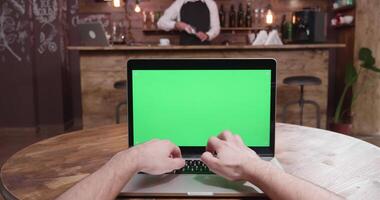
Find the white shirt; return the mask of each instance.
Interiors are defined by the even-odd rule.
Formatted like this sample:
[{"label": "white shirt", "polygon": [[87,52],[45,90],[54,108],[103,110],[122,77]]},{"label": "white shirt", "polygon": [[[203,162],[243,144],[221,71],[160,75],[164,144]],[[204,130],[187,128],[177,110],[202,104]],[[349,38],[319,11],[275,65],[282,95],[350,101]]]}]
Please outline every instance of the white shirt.
[{"label": "white shirt", "polygon": [[[180,21],[180,11],[183,5],[188,2],[193,2],[198,1],[200,0],[176,0],[169,8],[165,10],[164,14],[159,20],[157,23],[158,28],[167,31],[173,30],[177,21]],[[219,19],[218,8],[214,0],[201,0],[199,1],[205,2],[210,12],[210,30],[206,33],[209,37],[209,40],[211,40],[218,36],[220,32],[220,23]]]}]

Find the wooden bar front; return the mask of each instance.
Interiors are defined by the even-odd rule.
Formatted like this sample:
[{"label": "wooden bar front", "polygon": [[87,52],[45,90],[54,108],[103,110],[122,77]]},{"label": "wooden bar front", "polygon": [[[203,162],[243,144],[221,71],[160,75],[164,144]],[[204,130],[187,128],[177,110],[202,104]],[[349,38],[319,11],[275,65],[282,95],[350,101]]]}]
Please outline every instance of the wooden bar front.
[{"label": "wooden bar front", "polygon": [[[305,86],[305,98],[316,101],[321,107],[321,119],[322,128],[326,127],[326,121],[328,90],[329,50],[332,48],[341,48],[345,45],[337,44],[317,44],[313,45],[295,45],[273,46],[253,46],[249,45],[245,46],[170,46],[166,47],[154,46],[121,46],[99,47],[89,47],[73,46],[68,48],[71,50],[80,50],[80,55],[83,122],[83,127],[88,128],[111,124],[115,123],[115,107],[120,102],[125,101],[127,92],[114,89],[113,85],[116,81],[126,79],[126,64],[128,59],[135,58],[275,58],[277,61],[277,121],[280,121],[282,108],[285,103],[299,98],[300,88],[282,84],[284,77],[299,75],[309,75],[319,77],[322,81],[322,85],[318,86]],[[315,127],[316,123],[315,108],[310,106],[305,106],[304,121],[304,125]],[[287,116],[287,122],[292,123],[299,123],[299,110],[298,105],[294,105],[289,108]],[[122,116],[122,120],[125,120],[127,110],[123,107]]]}]

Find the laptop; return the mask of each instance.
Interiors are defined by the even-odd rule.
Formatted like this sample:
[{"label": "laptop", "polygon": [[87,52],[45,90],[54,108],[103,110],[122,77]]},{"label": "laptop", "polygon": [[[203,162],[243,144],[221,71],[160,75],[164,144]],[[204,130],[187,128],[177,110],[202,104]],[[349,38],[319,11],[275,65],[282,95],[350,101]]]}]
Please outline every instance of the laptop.
[{"label": "laptop", "polygon": [[102,24],[100,23],[85,23],[87,24],[82,24],[78,25],[78,29],[77,29],[79,32],[81,45],[90,46],[108,46],[109,42],[106,36],[106,32]]},{"label": "laptop", "polygon": [[200,156],[204,151],[209,137],[218,135],[222,130],[229,130],[241,136],[247,146],[254,150],[262,159],[269,160],[281,169],[280,165],[274,157],[275,124],[276,72],[276,61],[272,59],[130,59],[127,65],[127,85],[129,146],[134,146],[155,138],[162,139],[167,139],[179,146],[186,163],[184,168],[171,173],[157,176],[145,174],[137,174],[122,190],[119,196],[145,196],[216,197],[241,197],[266,196],[257,187],[248,182],[231,182],[212,173],[200,160]]}]

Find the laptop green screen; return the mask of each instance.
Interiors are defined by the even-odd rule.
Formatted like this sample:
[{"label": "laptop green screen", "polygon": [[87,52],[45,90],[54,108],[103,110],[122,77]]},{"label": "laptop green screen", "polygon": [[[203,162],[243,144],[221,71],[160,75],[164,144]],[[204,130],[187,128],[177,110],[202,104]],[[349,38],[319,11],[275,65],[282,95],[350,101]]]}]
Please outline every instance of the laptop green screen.
[{"label": "laptop green screen", "polygon": [[187,147],[198,146],[205,146],[209,137],[218,135],[222,130],[229,130],[235,134],[239,134],[247,145],[251,147],[269,147],[270,141],[271,71],[263,69],[251,70],[226,70],[132,70],[133,125],[133,139],[135,144],[143,143],[152,139],[167,139],[179,146]]}]

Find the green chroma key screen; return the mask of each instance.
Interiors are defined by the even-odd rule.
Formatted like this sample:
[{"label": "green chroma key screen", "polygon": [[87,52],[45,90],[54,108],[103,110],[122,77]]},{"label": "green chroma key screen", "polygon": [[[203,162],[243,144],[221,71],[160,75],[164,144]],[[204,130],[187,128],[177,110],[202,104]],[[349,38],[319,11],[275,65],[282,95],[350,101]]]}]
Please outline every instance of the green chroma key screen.
[{"label": "green chroma key screen", "polygon": [[210,136],[215,136],[225,129],[241,136],[246,145],[253,147],[268,147],[270,143],[270,118],[271,86],[271,70],[261,70],[136,70],[132,71],[133,120],[134,143],[139,144],[155,138],[170,140],[179,146],[205,146]]}]

